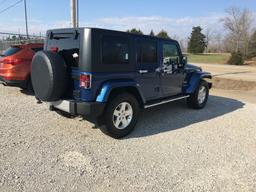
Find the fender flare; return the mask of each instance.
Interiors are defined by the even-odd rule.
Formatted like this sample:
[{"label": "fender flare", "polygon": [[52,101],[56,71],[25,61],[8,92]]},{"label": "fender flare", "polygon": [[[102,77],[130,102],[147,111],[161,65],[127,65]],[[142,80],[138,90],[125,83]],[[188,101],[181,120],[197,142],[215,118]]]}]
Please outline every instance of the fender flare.
[{"label": "fender flare", "polygon": [[96,102],[98,102],[102,103],[107,102],[112,91],[119,88],[135,88],[141,98],[142,102],[145,103],[146,103],[145,97],[143,95],[141,91],[140,86],[139,84],[132,80],[121,80],[115,81],[117,80],[111,80],[113,81],[108,81],[106,82],[102,85],[100,90],[99,93],[96,98]]},{"label": "fender flare", "polygon": [[[198,86],[198,85],[200,81],[200,80],[205,79],[212,79],[212,77],[211,73],[205,72],[196,72],[195,74],[194,72],[188,80],[186,88],[185,86],[185,91],[183,91],[187,94],[191,94],[194,93],[194,92]],[[209,85],[211,89],[212,84],[210,82]]]}]

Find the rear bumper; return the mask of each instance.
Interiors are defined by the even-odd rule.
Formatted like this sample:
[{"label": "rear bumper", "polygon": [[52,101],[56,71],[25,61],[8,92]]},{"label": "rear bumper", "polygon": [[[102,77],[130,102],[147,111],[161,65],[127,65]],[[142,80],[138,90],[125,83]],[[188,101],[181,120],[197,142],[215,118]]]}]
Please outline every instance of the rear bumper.
[{"label": "rear bumper", "polygon": [[74,116],[82,116],[97,117],[101,116],[103,114],[105,107],[105,103],[93,102],[79,102],[75,101],[61,100],[62,101],[53,102],[49,105],[51,105],[51,108],[60,110],[68,113]]},{"label": "rear bumper", "polygon": [[30,64],[26,62],[24,63],[19,64],[15,65],[7,64],[2,64],[0,68],[0,77],[1,77],[6,80],[11,81],[13,80],[18,81],[25,81],[30,73]]},{"label": "rear bumper", "polygon": [[23,87],[25,85],[25,81],[17,80],[6,80],[2,77],[0,77],[0,84],[7,85],[8,86]]}]

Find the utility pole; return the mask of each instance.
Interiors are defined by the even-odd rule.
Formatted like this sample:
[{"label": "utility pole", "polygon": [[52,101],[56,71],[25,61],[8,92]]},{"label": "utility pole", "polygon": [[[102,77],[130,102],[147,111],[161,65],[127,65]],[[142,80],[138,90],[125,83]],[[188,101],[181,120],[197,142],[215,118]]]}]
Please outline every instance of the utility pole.
[{"label": "utility pole", "polygon": [[77,12],[77,17],[76,20],[77,18],[76,26],[78,29],[79,25],[79,0],[77,0],[76,10]]},{"label": "utility pole", "polygon": [[77,27],[76,16],[77,16],[76,13],[76,0],[70,0],[70,8],[71,20],[71,24],[73,28],[76,28]]},{"label": "utility pole", "polygon": [[24,0],[25,16],[26,30],[26,34],[28,40],[29,38],[28,30],[28,26],[27,13],[27,9],[26,0]]}]

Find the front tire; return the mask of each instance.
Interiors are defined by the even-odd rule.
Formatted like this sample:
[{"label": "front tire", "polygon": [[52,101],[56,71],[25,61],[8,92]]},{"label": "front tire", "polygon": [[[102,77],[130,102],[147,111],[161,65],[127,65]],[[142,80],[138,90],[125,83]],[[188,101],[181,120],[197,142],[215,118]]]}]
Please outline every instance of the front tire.
[{"label": "front tire", "polygon": [[188,107],[195,109],[200,109],[204,108],[208,100],[209,94],[209,86],[208,84],[205,80],[201,80],[199,84],[199,85],[195,91],[187,100]]},{"label": "front tire", "polygon": [[134,128],[137,122],[139,113],[139,105],[137,99],[132,95],[128,93],[123,93],[125,94],[120,94],[115,97],[111,99],[107,106],[106,110],[104,114],[104,124],[107,126],[102,126],[101,129],[104,133],[116,139],[124,137],[133,131]]}]

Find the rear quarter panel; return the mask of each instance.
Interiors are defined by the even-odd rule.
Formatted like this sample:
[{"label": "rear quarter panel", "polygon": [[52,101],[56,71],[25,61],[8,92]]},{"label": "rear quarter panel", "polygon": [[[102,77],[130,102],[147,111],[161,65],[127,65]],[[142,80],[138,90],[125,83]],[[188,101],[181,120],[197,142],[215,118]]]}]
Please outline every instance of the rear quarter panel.
[{"label": "rear quarter panel", "polygon": [[[86,102],[107,102],[108,97],[112,90],[116,88],[133,87],[135,87],[141,94],[140,90],[140,86],[134,81],[135,73],[130,72],[132,73],[91,73],[92,75],[92,80],[91,89],[86,89],[80,88],[78,78],[74,83],[74,90],[75,90],[79,91],[79,95],[74,98],[78,100]],[[73,69],[73,75],[87,74],[85,73],[87,72],[82,72],[76,71],[75,73]],[[143,98],[144,98],[142,94],[141,96]]]},{"label": "rear quarter panel", "polygon": [[34,53],[33,51],[26,47],[27,48],[24,48],[20,51],[13,55],[2,58],[2,59],[11,60],[20,59],[23,61],[20,63],[15,65],[7,64],[1,64],[0,75],[1,76],[5,78],[7,79],[5,80],[22,80],[20,81],[26,80],[31,70],[31,63]]}]

